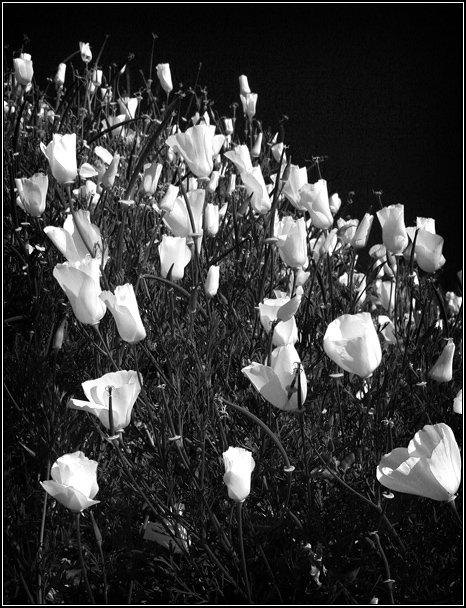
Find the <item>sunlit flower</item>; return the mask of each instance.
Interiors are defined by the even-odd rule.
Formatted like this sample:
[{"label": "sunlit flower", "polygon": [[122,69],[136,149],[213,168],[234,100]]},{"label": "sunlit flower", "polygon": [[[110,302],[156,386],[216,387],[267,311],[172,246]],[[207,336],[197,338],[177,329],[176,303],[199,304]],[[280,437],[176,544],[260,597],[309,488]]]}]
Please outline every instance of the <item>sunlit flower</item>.
[{"label": "sunlit flower", "polygon": [[67,508],[74,512],[80,512],[84,509],[101,502],[93,499],[99,490],[97,479],[97,471],[98,463],[87,458],[81,450],[73,453],[62,455],[53,465],[51,469],[51,474],[52,480],[40,482],[45,491]]},{"label": "sunlit flower", "polygon": [[454,499],[461,480],[461,459],[459,449],[452,430],[449,426],[443,423],[432,425],[426,425],[422,430],[418,431],[410,442],[407,448],[396,448],[382,458],[377,468],[377,478],[382,485],[394,491],[426,497],[438,501],[450,501]]},{"label": "sunlit flower", "polygon": [[246,188],[246,192],[250,198],[250,203],[251,207],[255,213],[262,215],[268,212],[271,207],[271,201],[260,166],[255,166],[249,171],[245,171],[241,173],[241,178]]},{"label": "sunlit flower", "polygon": [[115,320],[120,337],[125,341],[131,343],[136,343],[142,340],[146,337],[146,332],[142,323],[136,298],[133,285],[129,283],[115,288],[114,295],[109,291],[103,291],[99,296],[103,300],[113,316]]},{"label": "sunlit flower", "polygon": [[451,381],[453,376],[453,361],[455,350],[455,344],[452,338],[449,338],[440,355],[429,372],[429,377],[439,383]]},{"label": "sunlit flower", "polygon": [[89,43],[79,42],[80,51],[82,60],[87,64],[88,63],[92,60],[92,54]]},{"label": "sunlit flower", "polygon": [[364,312],[355,314],[346,314],[337,318],[328,325],[323,341],[324,350],[329,357],[341,368],[360,377],[365,378],[371,375],[380,364],[382,359],[382,353],[379,339],[370,313]]},{"label": "sunlit flower", "polygon": [[168,95],[173,89],[172,79],[171,74],[170,65],[167,63],[162,63],[157,65],[156,69],[157,71],[157,76],[160,82],[162,87]]},{"label": "sunlit flower", "polygon": [[239,78],[240,96],[243,95],[243,96],[248,94],[252,92],[251,91],[249,85],[247,76],[243,75],[242,74]]},{"label": "sunlit flower", "polygon": [[[205,195],[205,190],[201,189],[186,191],[186,197],[188,200],[194,222],[194,230],[192,226],[191,221],[184,197],[181,196],[174,199],[172,209],[163,215],[163,221],[169,228],[175,237],[190,237],[195,233],[201,233],[203,225],[203,218]],[[162,210],[167,210],[167,205],[161,206]]]},{"label": "sunlit flower", "polygon": [[225,469],[223,480],[227,487],[229,497],[236,502],[243,502],[249,496],[251,489],[251,474],[255,467],[255,463],[251,452],[243,448],[237,447],[230,447],[223,453],[223,457]]},{"label": "sunlit flower", "polygon": [[117,152],[113,157],[111,162],[109,166],[103,176],[101,181],[101,185],[105,188],[108,189],[113,187],[118,170],[119,163],[120,159],[120,156]]},{"label": "sunlit flower", "polygon": [[26,53],[22,53],[19,58],[13,59],[13,63],[15,72],[15,78],[18,83],[23,86],[27,86],[32,82],[33,74],[34,74],[33,67],[33,63],[31,59],[31,55]]},{"label": "sunlit flower", "polygon": [[276,234],[278,239],[277,244],[280,256],[286,265],[292,268],[297,268],[306,266],[308,260],[307,255],[307,237],[306,224],[303,217],[296,220],[289,216],[285,216],[278,224]]},{"label": "sunlit flower", "polygon": [[234,147],[234,149],[224,153],[224,156],[233,162],[237,168],[240,174],[251,171],[253,167],[251,158],[249,150],[246,145],[239,145]]},{"label": "sunlit flower", "polygon": [[133,407],[141,390],[141,386],[137,372],[132,371],[121,371],[108,373],[98,379],[82,382],[82,388],[88,400],[71,399],[68,403],[68,408],[88,412],[98,417],[101,423],[107,430],[111,429],[109,402],[111,393],[113,427],[116,431],[126,428],[131,422],[131,416]]},{"label": "sunlit flower", "polygon": [[337,222],[337,228],[338,230],[337,235],[341,242],[345,245],[349,245],[354,237],[358,227],[359,220],[355,219],[351,219],[346,221],[341,218],[339,218]]},{"label": "sunlit flower", "polygon": [[205,283],[205,290],[209,297],[213,297],[217,294],[219,286],[220,267],[216,265],[213,265],[209,267]]},{"label": "sunlit flower", "polygon": [[305,373],[302,367],[299,355],[292,344],[278,347],[272,351],[270,366],[254,362],[242,369],[242,371],[261,395],[271,404],[284,411],[295,411],[304,405],[307,394],[307,381]]},{"label": "sunlit flower", "polygon": [[342,202],[338,194],[334,192],[329,198],[329,207],[332,214],[333,215],[335,215],[339,210],[341,206]]},{"label": "sunlit flower", "polygon": [[262,146],[263,134],[262,132],[259,132],[254,143],[254,145],[251,151],[251,156],[254,158],[258,158],[260,155]]},{"label": "sunlit flower", "polygon": [[376,279],[371,286],[371,299],[374,304],[382,306],[386,311],[392,314],[394,310],[395,304],[396,289],[395,288],[395,281],[391,280],[386,280]]},{"label": "sunlit flower", "polygon": [[383,336],[385,340],[388,344],[397,344],[397,342],[394,325],[392,321],[388,316],[384,315],[378,315],[378,321],[380,328],[380,332]]},{"label": "sunlit flower", "polygon": [[179,132],[166,138],[166,144],[171,147],[184,158],[190,169],[197,177],[209,177],[213,169],[213,158],[217,156],[226,138],[222,135],[215,135],[215,125],[209,126],[205,124],[199,124],[189,128],[183,133]]},{"label": "sunlit flower", "polygon": [[244,114],[251,120],[254,116],[256,112],[256,108],[258,96],[258,94],[254,93],[247,93],[244,95],[239,95],[242,103],[243,109]]},{"label": "sunlit flower", "polygon": [[387,251],[395,255],[400,254],[405,250],[408,245],[409,241],[404,221],[404,205],[398,204],[382,208],[376,213],[382,228],[382,239]]},{"label": "sunlit flower", "polygon": [[40,141],[40,148],[47,158],[49,162],[51,171],[56,180],[61,184],[69,183],[74,181],[77,175],[76,144],[76,133],[63,135],[57,134],[53,134],[53,140],[46,146]]},{"label": "sunlit flower", "polygon": [[309,214],[313,225],[317,228],[327,230],[333,225],[333,217],[330,210],[327,183],[323,178],[312,184],[304,184],[300,191],[300,205],[301,209],[305,209]]},{"label": "sunlit flower", "polygon": [[18,204],[30,215],[33,217],[41,217],[45,210],[46,206],[46,199],[49,181],[47,176],[41,173],[36,173],[30,178],[23,178],[15,180],[19,196],[19,200]]},{"label": "sunlit flower", "polygon": [[456,395],[453,401],[453,411],[458,414],[462,414],[462,389],[460,389]]},{"label": "sunlit flower", "polygon": [[440,236],[425,229],[420,229],[418,231],[415,243],[415,250],[416,262],[421,269],[428,273],[433,273],[440,269],[445,264],[446,260],[442,253],[444,239]]},{"label": "sunlit flower", "polygon": [[160,162],[154,161],[153,163],[144,165],[144,172],[142,184],[142,188],[144,193],[149,195],[153,195],[156,191],[158,183],[161,173],[163,166]]},{"label": "sunlit flower", "polygon": [[297,209],[302,210],[300,203],[301,196],[300,191],[303,186],[308,183],[307,171],[306,167],[301,167],[291,164],[289,168],[289,175],[282,191],[289,202]]},{"label": "sunlit flower", "polygon": [[161,274],[165,279],[170,271],[172,280],[182,280],[185,268],[191,259],[191,251],[186,242],[186,237],[175,237],[163,235],[162,241],[159,245],[158,249],[160,257],[161,269]]},{"label": "sunlit flower", "polygon": [[65,63],[60,63],[57,70],[54,80],[56,87],[60,88],[64,85],[66,73],[66,69],[67,67]]},{"label": "sunlit flower", "polygon": [[125,115],[127,121],[129,119],[134,119],[136,116],[136,112],[141,98],[137,97],[131,98],[127,96],[118,99],[118,103],[120,110],[121,114]]},{"label": "sunlit flower", "polygon": [[[267,333],[270,333],[274,326],[273,333],[272,342],[274,346],[284,346],[288,344],[295,344],[298,340],[298,333],[296,321],[293,314],[288,318],[277,323],[280,311],[283,311],[283,307],[290,302],[290,297],[284,294],[280,297],[270,298],[265,298],[259,305],[259,313],[262,326]],[[299,296],[295,299],[300,300]]]},{"label": "sunlit flower", "polygon": [[372,214],[366,213],[359,224],[355,233],[351,241],[351,246],[356,249],[364,248],[367,244],[368,239],[371,229],[374,217]]},{"label": "sunlit flower", "polygon": [[204,219],[204,224],[205,228],[209,234],[214,235],[218,234],[219,226],[219,206],[212,203],[207,203],[205,208]]},{"label": "sunlit flower", "polygon": [[449,314],[454,316],[458,314],[462,305],[462,297],[457,295],[455,292],[448,291],[445,295],[446,299],[446,303]]}]

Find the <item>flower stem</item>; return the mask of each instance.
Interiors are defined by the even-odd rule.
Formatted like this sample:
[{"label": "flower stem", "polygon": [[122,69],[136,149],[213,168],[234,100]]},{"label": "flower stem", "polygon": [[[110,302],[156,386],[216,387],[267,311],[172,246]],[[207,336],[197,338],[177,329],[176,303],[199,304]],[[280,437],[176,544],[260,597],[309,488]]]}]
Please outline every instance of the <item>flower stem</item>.
[{"label": "flower stem", "polygon": [[89,582],[87,575],[87,572],[83,553],[81,540],[80,521],[80,517],[81,513],[77,511],[76,515],[77,543],[79,556],[81,564],[83,577],[88,594],[92,604],[96,604]]},{"label": "flower stem", "polygon": [[246,586],[247,599],[249,604],[252,604],[251,594],[247,572],[247,568],[244,549],[243,535],[242,524],[242,510],[243,502],[237,502],[237,512],[238,528],[240,551],[241,561],[243,572],[244,581]]}]

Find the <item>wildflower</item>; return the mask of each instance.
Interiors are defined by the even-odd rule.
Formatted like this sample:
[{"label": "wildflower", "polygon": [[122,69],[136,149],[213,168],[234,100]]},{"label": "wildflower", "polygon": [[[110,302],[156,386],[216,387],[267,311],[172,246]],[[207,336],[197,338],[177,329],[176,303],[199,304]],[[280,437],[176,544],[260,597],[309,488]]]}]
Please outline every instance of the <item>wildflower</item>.
[{"label": "wildflower", "polygon": [[71,399],[68,403],[68,408],[88,412],[98,417],[103,426],[109,431],[111,427],[109,403],[111,395],[113,426],[116,431],[126,428],[130,424],[133,407],[141,390],[141,385],[136,371],[121,371],[108,373],[98,379],[82,382],[82,388],[88,400]]},{"label": "wildflower", "polygon": [[301,366],[300,358],[295,348],[291,343],[286,345],[278,347],[272,351],[270,366],[254,362],[242,369],[242,371],[261,395],[271,404],[284,411],[295,411],[304,405],[307,394],[307,381],[305,373]]},{"label": "wildflower", "polygon": [[255,463],[251,452],[243,448],[230,446],[223,454],[225,473],[223,477],[223,481],[227,486],[229,497],[236,502],[243,502],[249,496],[251,488],[251,474],[255,467]]},{"label": "wildflower", "polygon": [[52,480],[40,482],[45,491],[67,508],[74,512],[80,512],[85,509],[100,502],[93,499],[99,490],[97,482],[97,462],[89,459],[80,451],[63,455],[53,465],[51,469],[51,474]]},{"label": "wildflower", "polygon": [[125,127],[121,126],[121,127],[116,126],[128,120],[126,114],[123,113],[116,116],[107,116],[107,122],[103,121],[105,125],[105,129],[109,128],[114,127],[110,132],[110,136],[116,137],[120,135],[123,135],[125,131]]},{"label": "wildflower", "polygon": [[300,204],[301,208],[306,210],[309,214],[313,225],[317,228],[325,230],[331,227],[333,223],[333,217],[330,210],[327,183],[323,178],[312,184],[305,184],[300,190]]},{"label": "wildflower", "polygon": [[146,332],[142,323],[136,298],[134,291],[133,284],[128,284],[115,287],[115,293],[113,294],[109,291],[103,291],[100,295],[101,300],[105,302],[106,306],[114,317],[120,337],[125,341],[131,343],[136,343],[142,340],[146,337]]},{"label": "wildflower", "polygon": [[144,193],[150,195],[155,194],[163,166],[160,162],[155,161],[151,164],[144,164],[144,172],[142,184],[142,188]]},{"label": "wildflower", "polygon": [[207,182],[206,190],[211,193],[215,192],[218,186],[220,175],[219,171],[217,170],[213,170],[210,177],[208,184]]},{"label": "wildflower", "polygon": [[462,389],[460,389],[456,395],[453,401],[453,411],[458,414],[462,414]]},{"label": "wildflower", "polygon": [[338,194],[334,192],[329,198],[329,204],[330,212],[334,215],[338,212],[340,208],[342,203],[340,198]]},{"label": "wildflower", "polygon": [[54,78],[54,81],[57,88],[61,88],[64,85],[66,73],[66,69],[67,67],[65,63],[60,63],[57,70],[56,74]]},{"label": "wildflower", "polygon": [[72,263],[68,262],[56,265],[53,271],[53,275],[68,298],[77,319],[84,324],[94,325],[98,324],[105,314],[106,310],[105,304],[99,297],[101,290],[99,280],[99,274],[100,260],[96,258],[92,258],[88,257],[85,261]]},{"label": "wildflower", "polygon": [[381,363],[382,355],[380,343],[370,313],[365,312],[354,314],[345,314],[332,321],[327,328],[323,341],[324,351],[341,368],[362,378],[369,377]]},{"label": "wildflower", "polygon": [[395,331],[395,328],[393,323],[389,317],[385,315],[378,315],[378,321],[380,328],[380,332],[383,336],[385,340],[388,344],[396,344],[397,342]]},{"label": "wildflower", "polygon": [[267,333],[270,333],[273,327],[272,342],[274,346],[284,346],[288,344],[295,344],[298,340],[298,334],[296,321],[293,314],[288,318],[277,323],[281,310],[283,313],[283,307],[290,302],[290,297],[283,294],[281,297],[269,298],[264,299],[259,305],[259,309],[260,319],[262,326]]},{"label": "wildflower", "polygon": [[277,163],[282,159],[282,152],[283,154],[283,164],[286,165],[287,159],[286,154],[282,151],[286,148],[283,142],[280,142],[275,144],[271,147],[272,154],[274,158]]},{"label": "wildflower", "polygon": [[382,228],[382,239],[387,251],[395,255],[400,254],[405,250],[408,245],[409,241],[404,221],[404,205],[398,204],[382,208],[381,210],[377,211],[377,216]]},{"label": "wildflower", "polygon": [[179,193],[179,186],[175,186],[174,184],[169,184],[165,193],[159,205],[159,207],[162,211],[171,212],[173,209],[177,198]]},{"label": "wildflower", "polygon": [[34,74],[33,67],[33,63],[31,59],[31,55],[26,53],[22,53],[19,58],[13,59],[13,63],[15,72],[15,78],[17,83],[25,87],[29,85],[32,81],[33,75]]},{"label": "wildflower", "polygon": [[120,156],[117,152],[113,157],[113,158],[109,166],[103,176],[101,182],[102,187],[108,189],[113,187],[118,170],[118,167],[120,159]]},{"label": "wildflower", "polygon": [[308,185],[307,171],[306,167],[300,167],[291,163],[290,168],[289,176],[283,188],[283,193],[287,199],[296,209],[301,210],[303,209],[300,202],[301,198],[300,191],[307,183]]},{"label": "wildflower", "polygon": [[355,233],[351,241],[351,246],[355,249],[359,249],[364,248],[367,244],[368,239],[371,229],[374,217],[372,214],[366,213],[359,224]]},{"label": "wildflower", "polygon": [[453,376],[453,361],[455,349],[455,345],[452,338],[449,338],[442,352],[429,372],[429,377],[439,383],[451,381]]},{"label": "wildflower", "polygon": [[[174,236],[181,237],[189,237],[196,233],[201,233],[203,224],[203,216],[205,196],[205,190],[200,189],[191,190],[186,193],[186,197],[190,206],[191,212],[194,222],[194,230],[193,228],[184,197],[177,197],[173,202],[173,206],[168,212],[163,215],[163,220],[166,225],[170,229]],[[160,207],[165,211],[167,208],[167,204]]]},{"label": "wildflower", "polygon": [[82,60],[87,64],[91,61],[92,58],[92,54],[89,43],[79,42],[80,51]]},{"label": "wildflower", "polygon": [[224,156],[233,162],[237,168],[240,174],[247,172],[252,171],[253,167],[249,150],[245,144],[241,145],[235,146],[233,150],[228,151],[224,153]]},{"label": "wildflower", "polygon": [[245,171],[241,173],[241,178],[246,188],[247,193],[250,198],[251,207],[255,213],[262,215],[268,212],[271,207],[271,201],[260,166],[254,166],[251,171]]},{"label": "wildflower", "polygon": [[242,75],[240,76],[239,76],[240,96],[242,95],[244,96],[250,93],[251,93],[251,91],[249,85],[247,76],[243,75]]},{"label": "wildflower", "polygon": [[292,268],[298,268],[306,266],[308,261],[307,254],[307,234],[305,221],[303,217],[296,220],[289,216],[285,216],[278,224],[276,235],[278,239],[277,244],[280,256],[286,265]]},{"label": "wildflower", "polygon": [[157,65],[156,70],[157,68],[157,76],[160,82],[162,87],[167,94],[168,95],[173,89],[172,79],[171,74],[170,67],[168,63],[162,63]]},{"label": "wildflower", "polygon": [[262,144],[263,137],[263,133],[261,132],[260,131],[256,139],[253,147],[251,151],[251,156],[257,159],[260,155]]},{"label": "wildflower", "polygon": [[220,267],[216,265],[212,265],[209,269],[207,275],[205,283],[205,290],[209,297],[213,297],[217,294],[219,286]]},{"label": "wildflower", "polygon": [[395,305],[395,296],[396,292],[395,287],[395,282],[392,280],[386,280],[376,279],[372,286],[371,300],[376,306],[379,305],[383,307],[388,313],[393,313]]},{"label": "wildflower", "polygon": [[120,113],[124,115],[126,120],[135,119],[137,109],[139,104],[140,98],[138,97],[131,98],[127,96],[118,99],[118,104],[120,109]]},{"label": "wildflower", "polygon": [[455,292],[448,291],[445,295],[446,295],[446,302],[448,313],[453,316],[458,314],[462,305],[462,297],[457,295]]},{"label": "wildflower", "polygon": [[[100,230],[96,225],[90,222],[90,212],[86,210],[78,210],[73,215],[69,214],[66,219],[62,228],[51,226],[44,227],[44,231],[54,244],[64,256],[68,262],[73,264],[84,261],[86,257],[90,254],[97,258],[102,258],[103,250],[103,245]],[[105,253],[103,263],[104,267],[108,259],[108,256]]]},{"label": "wildflower", "polygon": [[415,243],[415,251],[416,261],[419,267],[427,273],[433,273],[440,269],[445,264],[446,260],[442,253],[444,239],[440,236],[425,229],[420,229],[418,231]]},{"label": "wildflower", "polygon": [[199,124],[187,129],[185,133],[177,133],[168,137],[165,143],[182,156],[195,176],[200,177],[209,177],[213,169],[213,158],[218,155],[225,139],[224,135],[215,135],[215,125],[209,126],[205,124]]},{"label": "wildflower", "polygon": [[396,448],[389,453],[383,456],[377,468],[377,478],[382,485],[392,490],[424,497],[439,501],[450,501],[454,499],[461,480],[461,461],[459,449],[452,430],[449,426],[443,423],[432,425],[427,425],[417,432],[406,448]]},{"label": "wildflower", "polygon": [[217,204],[207,203],[204,214],[204,224],[206,229],[209,234],[214,235],[218,233],[219,227],[219,208]]},{"label": "wildflower", "polygon": [[53,140],[46,146],[40,141],[40,148],[47,158],[49,162],[52,173],[55,178],[60,184],[64,184],[73,182],[77,175],[76,144],[76,133],[63,135],[57,134],[53,134]]},{"label": "wildflower", "polygon": [[41,173],[36,173],[30,178],[15,179],[19,196],[18,205],[24,209],[27,213],[33,217],[41,217],[46,207],[46,199],[48,188],[48,177]]},{"label": "wildflower", "polygon": [[191,251],[186,242],[186,237],[175,237],[164,235],[158,249],[160,257],[162,277],[166,278],[170,270],[172,280],[181,280],[184,275],[184,270],[191,259]]},{"label": "wildflower", "polygon": [[247,93],[244,95],[239,95],[242,103],[244,113],[251,121],[254,116],[256,112],[256,108],[258,96],[256,93]]},{"label": "wildflower", "polygon": [[341,242],[345,245],[349,245],[354,237],[360,220],[355,219],[351,219],[346,221],[341,218],[337,222],[337,235]]}]

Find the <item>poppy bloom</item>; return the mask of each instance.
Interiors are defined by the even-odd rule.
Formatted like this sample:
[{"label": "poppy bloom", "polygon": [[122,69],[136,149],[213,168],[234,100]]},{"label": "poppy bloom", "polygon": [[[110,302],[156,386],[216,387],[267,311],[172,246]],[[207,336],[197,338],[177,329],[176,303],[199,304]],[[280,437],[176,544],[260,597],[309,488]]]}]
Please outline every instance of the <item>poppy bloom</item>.
[{"label": "poppy bloom", "polygon": [[106,310],[105,304],[99,297],[101,292],[99,274],[100,276],[100,260],[89,256],[85,261],[75,263],[67,262],[56,265],[53,271],[53,275],[56,279],[67,296],[77,319],[84,324],[94,325],[98,324],[105,314]]},{"label": "poppy bloom", "polygon": [[258,94],[254,93],[247,93],[243,95],[239,95],[242,103],[243,109],[244,114],[251,120],[254,116],[256,112],[256,107],[258,98]]},{"label": "poppy bloom", "polygon": [[127,96],[118,99],[118,103],[120,110],[121,114],[125,114],[126,120],[134,119],[135,118],[140,99],[139,97],[131,98]]},{"label": "poppy bloom", "polygon": [[285,216],[278,224],[276,234],[278,239],[277,244],[280,256],[284,263],[291,268],[299,268],[307,265],[308,258],[307,255],[307,237],[306,224],[303,217],[296,220],[289,216]]},{"label": "poppy bloom", "polygon": [[185,268],[191,259],[191,251],[186,242],[186,237],[175,237],[163,235],[162,241],[159,245],[158,249],[160,257],[161,269],[162,277],[166,278],[171,269],[171,280],[181,280],[184,276],[184,272]]},{"label": "poppy bloom", "polygon": [[407,448],[396,448],[389,453],[383,456],[376,470],[377,478],[382,485],[394,491],[421,496],[439,501],[450,501],[454,499],[461,480],[461,459],[459,449],[452,430],[449,426],[443,423],[433,425],[426,425],[422,430],[418,431],[410,442]]},{"label": "poppy bloom", "polygon": [[249,85],[247,76],[243,75],[242,74],[239,78],[240,96],[243,95],[243,96],[251,92]]},{"label": "poppy bloom", "polygon": [[341,368],[362,378],[369,377],[380,364],[382,357],[381,345],[375,328],[370,313],[364,312],[355,314],[346,314],[339,317],[329,324],[324,337],[323,344],[326,354]]},{"label": "poppy bloom", "polygon": [[33,217],[40,217],[46,209],[46,197],[48,189],[48,177],[41,173],[36,173],[30,178],[15,179],[19,196],[19,200],[18,204],[30,215]]},{"label": "poppy bloom", "polygon": [[[272,342],[274,346],[284,346],[287,344],[295,344],[298,340],[298,333],[296,321],[293,314],[285,316],[287,317],[280,320],[280,316],[283,316],[284,310],[291,300],[286,294],[282,294],[276,292],[277,297],[264,299],[259,305],[260,320],[264,329],[268,334],[274,326],[273,332]],[[292,299],[299,305],[302,296],[296,296]],[[281,322],[277,323],[278,319]]]},{"label": "poppy bloom", "polygon": [[77,451],[58,458],[51,468],[51,474],[52,480],[40,482],[45,491],[59,502],[72,511],[77,513],[101,501],[93,500],[99,489],[97,482],[97,462],[89,459],[81,451]]},{"label": "poppy bloom", "polygon": [[80,51],[82,60],[86,63],[86,64],[90,62],[92,58],[92,54],[89,43],[79,42]]},{"label": "poppy bloom", "polygon": [[173,89],[172,79],[171,74],[170,67],[168,63],[161,63],[163,64],[158,64],[156,68],[157,72],[157,76],[160,82],[162,87],[167,94],[168,95]]},{"label": "poppy bloom", "polygon": [[119,371],[108,373],[97,379],[83,382],[82,387],[88,400],[70,399],[67,406],[72,409],[85,411],[97,416],[104,427],[110,431],[109,406],[110,392],[112,399],[112,413],[114,429],[119,430],[125,428],[130,424],[132,410],[141,389],[137,371]]},{"label": "poppy bloom", "polygon": [[120,286],[116,286],[114,295],[109,291],[103,291],[99,296],[103,300],[113,316],[115,320],[120,337],[125,341],[131,343],[136,343],[142,340],[146,337],[146,332],[142,323],[136,298],[132,284],[127,284]]},{"label": "poppy bloom", "polygon": [[460,389],[456,395],[453,401],[453,411],[458,414],[462,414],[462,389]]},{"label": "poppy bloom", "polygon": [[416,261],[419,267],[424,271],[428,273],[433,273],[440,269],[445,264],[446,260],[442,253],[444,239],[440,236],[425,229],[419,229],[417,235],[415,245],[415,251]]},{"label": "poppy bloom", "polygon": [[251,452],[245,449],[237,447],[230,447],[223,454],[224,465],[226,471],[223,477],[223,481],[227,486],[229,497],[236,502],[243,502],[249,496],[251,487],[251,474],[255,467],[255,463]]},{"label": "poppy bloom", "polygon": [[447,343],[433,366],[429,372],[429,377],[439,383],[451,381],[453,376],[453,361],[455,349],[455,345],[452,338],[449,338]]},{"label": "poppy bloom", "polygon": [[205,290],[209,297],[213,297],[217,294],[219,286],[220,267],[216,265],[212,265],[209,269],[207,275],[205,283]]},{"label": "poppy bloom", "polygon": [[156,194],[155,193],[158,183],[163,166],[160,162],[155,161],[151,164],[144,165],[144,172],[142,184],[142,188],[144,193],[150,195]]},{"label": "poppy bloom", "polygon": [[251,207],[255,213],[262,215],[269,211],[271,207],[271,201],[260,166],[255,166],[249,171],[241,172],[241,178],[246,188],[247,193],[250,198]]},{"label": "poppy bloom", "polygon": [[405,250],[408,245],[409,241],[404,221],[404,205],[398,204],[382,208],[376,213],[382,228],[382,239],[387,251],[395,255],[400,254]]},{"label": "poppy bloom", "polygon": [[[285,411],[295,411],[300,409],[304,403],[307,396],[307,381],[305,373],[301,366],[300,357],[292,343],[273,349],[271,356],[271,366],[265,365],[254,362],[242,369],[242,371],[261,395],[274,406]],[[301,394],[297,395],[300,388]]]},{"label": "poppy bloom", "polygon": [[326,180],[322,179],[313,184],[304,184],[300,191],[300,205],[301,209],[306,210],[309,214],[313,225],[317,228],[325,230],[330,228],[333,223],[333,217],[330,208],[327,185]]},{"label": "poppy bloom", "polygon": [[32,81],[33,75],[34,74],[33,67],[33,63],[31,59],[31,55],[26,53],[22,53],[19,58],[13,59],[13,63],[15,72],[15,78],[18,84],[25,86],[29,85]]},{"label": "poppy bloom", "polygon": [[190,237],[195,233],[201,233],[203,224],[203,216],[205,196],[205,190],[201,189],[189,190],[186,194],[190,207],[192,216],[194,221],[194,231],[192,226],[190,217],[185,200],[183,196],[177,197],[174,199],[170,209],[168,211],[168,204],[165,197],[160,206],[163,210],[167,211],[163,216],[163,220],[166,225],[170,229],[174,236],[181,237]]},{"label": "poppy bloom", "polygon": [[51,171],[55,179],[61,184],[72,183],[75,179],[78,173],[76,155],[76,133],[63,135],[57,134],[53,134],[53,140],[46,146],[40,141],[40,147],[42,151],[48,159]]},{"label": "poppy bloom", "polygon": [[233,162],[240,174],[246,171],[247,172],[251,171],[253,167],[251,157],[249,150],[245,144],[241,145],[235,146],[233,150],[228,151],[224,153],[224,156]]},{"label": "poppy bloom", "polygon": [[301,210],[303,209],[300,202],[301,196],[300,191],[303,186],[308,183],[307,171],[306,167],[301,167],[291,164],[289,171],[289,176],[283,188],[282,192],[287,199],[296,209]]},{"label": "poppy bloom", "polygon": [[205,124],[198,124],[189,128],[183,133],[179,132],[167,138],[166,144],[182,156],[196,177],[208,177],[212,173],[213,167],[213,158],[217,156],[226,138],[222,135],[215,135],[215,125],[209,126]]},{"label": "poppy bloom", "polygon": [[353,237],[351,241],[351,245],[354,249],[358,249],[363,248],[366,246],[373,222],[374,216],[368,213],[366,213],[359,224]]}]

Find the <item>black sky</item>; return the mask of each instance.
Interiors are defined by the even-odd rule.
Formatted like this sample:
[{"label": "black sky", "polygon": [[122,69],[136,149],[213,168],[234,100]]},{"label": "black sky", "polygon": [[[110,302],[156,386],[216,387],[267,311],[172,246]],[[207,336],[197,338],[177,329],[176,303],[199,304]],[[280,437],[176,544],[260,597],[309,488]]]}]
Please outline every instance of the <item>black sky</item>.
[{"label": "black sky", "polygon": [[[238,75],[247,74],[252,91],[259,94],[256,118],[275,131],[283,114],[287,114],[286,140],[293,163],[301,166],[315,154],[329,157],[322,170],[330,186],[345,201],[350,190],[355,192],[352,216],[360,218],[369,207],[378,208],[372,190],[381,190],[384,205],[404,203],[406,225],[413,225],[417,216],[434,217],[438,234],[444,237],[445,272],[448,288],[454,287],[455,274],[463,266],[463,83],[463,3],[335,4],[289,3],[83,3],[3,3],[4,59],[9,66],[26,33],[30,40],[25,50],[31,53],[38,84],[53,75],[59,62],[76,50],[80,41],[89,42],[96,59],[106,34],[110,34],[100,61],[104,68],[111,63],[121,64],[131,52],[136,56],[130,64],[132,87],[141,87],[140,68],[148,76],[153,33],[157,35],[153,64],[169,62],[175,87],[181,82],[186,87],[194,84],[200,63],[199,83],[206,86],[220,116],[230,114],[229,105],[239,101]],[[71,61],[79,67],[79,56]]]}]

